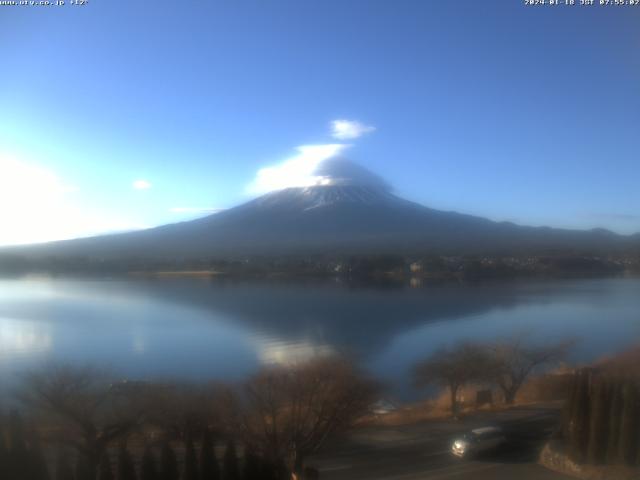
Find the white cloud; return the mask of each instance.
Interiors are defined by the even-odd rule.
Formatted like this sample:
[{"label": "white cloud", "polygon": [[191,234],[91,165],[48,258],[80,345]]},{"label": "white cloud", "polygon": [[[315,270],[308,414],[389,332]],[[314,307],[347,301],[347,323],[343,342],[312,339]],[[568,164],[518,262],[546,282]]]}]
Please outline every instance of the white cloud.
[{"label": "white cloud", "polygon": [[8,245],[34,243],[73,238],[108,232],[139,229],[148,227],[122,218],[114,218],[107,215],[99,215],[82,207],[82,203],[76,197],[78,189],[64,182],[52,171],[9,155],[0,153],[0,217],[2,224],[0,231],[0,245]]},{"label": "white cloud", "polygon": [[246,188],[247,193],[254,194],[260,194],[292,187],[302,187],[322,184],[324,179],[313,174],[318,165],[324,160],[340,153],[350,146],[345,144],[321,144],[319,145],[307,145],[296,147],[298,154],[278,164],[260,169],[251,183]]},{"label": "white cloud", "polygon": [[133,188],[139,190],[145,190],[151,188],[151,183],[146,180],[142,179],[133,182],[132,185]]},{"label": "white cloud", "polygon": [[373,126],[369,126],[356,121],[342,119],[331,121],[331,136],[340,140],[345,140],[358,138],[365,134],[372,132],[377,129]]}]

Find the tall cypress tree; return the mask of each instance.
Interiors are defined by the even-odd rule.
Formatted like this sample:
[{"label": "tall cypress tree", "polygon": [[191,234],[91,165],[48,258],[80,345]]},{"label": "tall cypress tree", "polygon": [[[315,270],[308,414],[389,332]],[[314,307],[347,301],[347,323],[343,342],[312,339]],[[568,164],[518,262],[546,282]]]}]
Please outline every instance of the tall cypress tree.
[{"label": "tall cypress tree", "polygon": [[98,480],[114,480],[114,477],[111,465],[111,461],[106,451],[102,456],[99,464],[98,473]]},{"label": "tall cypress tree", "polygon": [[69,457],[66,451],[60,451],[57,456],[56,463],[55,480],[74,480],[74,476],[72,467],[70,461]]},{"label": "tall cypress tree", "polygon": [[179,480],[179,473],[178,464],[175,453],[168,441],[165,441],[162,446],[161,453],[161,460],[160,458],[161,467],[160,476],[161,480]]},{"label": "tall cypress tree", "polygon": [[251,449],[245,449],[244,461],[243,476],[243,480],[263,480],[265,471],[263,472],[264,467],[262,463],[261,458]]},{"label": "tall cypress tree", "polygon": [[75,480],[95,480],[96,475],[90,464],[90,462],[83,453],[79,453],[76,458],[75,475]]},{"label": "tall cypress tree", "polygon": [[267,462],[263,459],[262,477],[259,478],[266,480],[287,480],[291,478],[291,474],[284,461],[280,459],[276,461]]},{"label": "tall cypress tree", "polygon": [[7,468],[8,472],[7,478],[28,479],[30,475],[29,471],[31,466],[24,433],[24,427],[21,416],[18,412],[14,411],[10,413],[8,433],[9,443]]},{"label": "tall cypress tree", "polygon": [[579,373],[575,373],[572,377],[569,387],[567,397],[562,414],[563,436],[567,442],[570,442],[573,434],[572,429],[573,414],[574,412],[576,400],[576,396],[580,379]]},{"label": "tall cypress tree", "polygon": [[200,472],[202,480],[220,480],[220,470],[217,458],[216,458],[212,436],[209,429],[205,429],[203,433],[200,460]]},{"label": "tall cypress tree", "polygon": [[147,446],[144,451],[142,458],[141,467],[141,480],[159,480],[155,457],[151,449]]},{"label": "tall cypress tree", "polygon": [[638,410],[638,392],[635,383],[630,380],[624,382],[623,391],[623,407],[619,438],[618,459],[621,463],[628,465],[635,465],[637,456],[638,442],[639,413]]},{"label": "tall cypress tree", "polygon": [[618,377],[614,377],[613,382],[608,419],[609,423],[608,444],[607,443],[606,464],[615,464],[618,459],[618,450],[621,424],[622,420],[623,398],[622,383]]},{"label": "tall cypress tree", "polygon": [[572,460],[582,464],[585,460],[589,436],[589,388],[591,376],[590,371],[583,369],[578,374],[578,380],[571,413],[569,447],[569,454]]},{"label": "tall cypress tree", "polygon": [[[2,428],[2,424],[0,422],[0,478],[9,478],[8,475],[9,474],[8,469],[8,452],[6,447],[5,440],[4,432]],[[0,417],[0,421],[2,420]]]},{"label": "tall cypress tree", "polygon": [[240,480],[240,476],[237,456],[235,444],[233,440],[229,440],[227,445],[223,459],[222,480]]},{"label": "tall cypress tree", "polygon": [[35,480],[50,480],[50,475],[48,470],[47,463],[38,438],[36,433],[34,431],[31,436],[31,445],[29,453],[30,473],[29,478]]},{"label": "tall cypress tree", "polygon": [[185,448],[184,467],[184,471],[183,480],[198,480],[198,463],[194,446],[193,441],[191,435],[188,435],[185,440]]},{"label": "tall cypress tree", "polygon": [[121,444],[119,448],[118,455],[118,464],[117,468],[118,472],[118,480],[137,480],[137,476],[133,459],[131,455],[127,449],[125,444]]},{"label": "tall cypress tree", "polygon": [[609,383],[606,378],[601,377],[594,381],[592,390],[590,410],[589,438],[587,456],[587,462],[594,464],[601,464],[605,462],[606,458],[609,428],[610,392],[611,388]]}]

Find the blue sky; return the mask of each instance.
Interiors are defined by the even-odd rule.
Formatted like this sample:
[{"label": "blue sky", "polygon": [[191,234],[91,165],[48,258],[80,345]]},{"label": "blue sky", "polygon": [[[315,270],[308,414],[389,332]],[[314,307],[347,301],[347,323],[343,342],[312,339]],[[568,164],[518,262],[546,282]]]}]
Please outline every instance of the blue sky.
[{"label": "blue sky", "polygon": [[[24,243],[169,223],[238,204],[267,189],[296,181],[283,162],[336,149],[385,177],[400,195],[436,208],[451,209],[526,224],[589,228],[601,226],[625,233],[640,231],[640,54],[640,7],[527,7],[520,1],[392,1],[388,0],[156,1],[90,0],[87,6],[42,7],[0,6],[0,215],[3,220],[0,244]],[[265,168],[270,168],[272,183],[264,181]],[[335,132],[335,120],[348,120]]]}]

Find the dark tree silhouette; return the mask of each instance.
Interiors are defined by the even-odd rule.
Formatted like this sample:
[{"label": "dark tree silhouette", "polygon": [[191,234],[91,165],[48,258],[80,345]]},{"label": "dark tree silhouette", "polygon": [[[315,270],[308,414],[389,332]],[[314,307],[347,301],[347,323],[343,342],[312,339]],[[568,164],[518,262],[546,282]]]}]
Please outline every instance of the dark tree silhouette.
[{"label": "dark tree silhouette", "polygon": [[155,457],[151,449],[147,446],[144,451],[142,458],[141,467],[141,480],[159,480]]},{"label": "dark tree silhouette", "polygon": [[510,405],[514,403],[517,393],[531,373],[538,367],[558,361],[565,356],[573,341],[564,340],[556,343],[547,343],[539,345],[534,345],[528,342],[525,335],[521,334],[494,344],[489,347],[493,361],[488,366],[490,375],[503,392],[505,403]]},{"label": "dark tree silhouette", "polygon": [[52,369],[28,375],[26,379],[26,387],[22,395],[23,401],[39,414],[46,415],[51,422],[56,422],[58,435],[55,440],[76,449],[78,456],[78,480],[90,479],[95,480],[99,462],[107,447],[111,442],[123,436],[135,426],[143,413],[130,399],[129,393],[134,391],[129,388],[117,388],[103,372],[91,368],[57,367]]},{"label": "dark tree silhouette", "polygon": [[131,455],[127,449],[125,444],[123,443],[119,446],[118,455],[118,460],[117,464],[118,476],[118,480],[137,480],[137,476],[135,468],[134,462]]},{"label": "dark tree silhouette", "polygon": [[30,443],[31,446],[29,453],[29,478],[36,480],[47,480],[51,479],[48,469],[46,460],[38,437],[36,433],[32,431]]},{"label": "dark tree silhouette", "polygon": [[603,369],[585,369],[576,372],[564,418],[564,430],[568,454],[573,461],[579,463],[610,464],[619,463],[633,466],[637,464],[640,445],[640,394],[637,377],[633,375],[612,374]]},{"label": "dark tree silhouette", "polygon": [[269,461],[262,458],[262,473],[261,480],[290,480],[291,477],[290,470],[286,465],[283,460]]},{"label": "dark tree silhouette", "polygon": [[30,459],[25,438],[24,427],[21,415],[17,411],[12,411],[9,416],[8,429],[9,446],[8,453],[7,469],[8,473],[8,478],[29,478],[30,474]]},{"label": "dark tree silhouette", "polygon": [[614,381],[611,390],[611,398],[608,415],[609,429],[607,436],[608,442],[606,449],[606,462],[609,464],[614,464],[618,458],[618,451],[623,404],[623,395],[622,383],[618,381]]},{"label": "dark tree silhouette", "polygon": [[5,442],[5,434],[2,422],[2,418],[0,415],[0,478],[8,478],[9,473],[8,470],[8,459],[9,461],[8,453]]},{"label": "dark tree silhouette", "polygon": [[161,466],[160,471],[160,476],[161,480],[179,480],[179,472],[178,465],[175,453],[170,444],[166,440],[162,446],[161,451],[161,455],[160,462]]},{"label": "dark tree silhouette", "polygon": [[579,463],[583,463],[586,458],[587,448],[589,437],[589,413],[590,401],[589,394],[592,372],[587,369],[583,369],[577,374],[574,386],[575,391],[572,396],[572,404],[570,407],[569,424],[567,428],[569,439],[569,454],[572,460]]},{"label": "dark tree silhouette", "polygon": [[316,468],[310,467],[306,467],[304,471],[303,479],[306,480],[319,480],[319,472]]},{"label": "dark tree silhouette", "polygon": [[39,438],[35,430],[31,429],[27,433],[22,417],[18,412],[14,411],[9,415],[7,429],[4,428],[4,420],[0,415],[0,479],[13,478],[24,480],[51,480],[47,465],[40,443]]},{"label": "dark tree silhouette", "polygon": [[198,463],[193,441],[190,435],[185,439],[185,448],[184,467],[184,471],[183,480],[198,480]]},{"label": "dark tree silhouette", "polygon": [[196,438],[208,425],[218,422],[216,404],[217,386],[211,385],[183,385],[157,384],[148,386],[149,393],[146,405],[147,421],[163,430],[168,437]]},{"label": "dark tree silhouette", "polygon": [[262,462],[260,457],[251,449],[246,449],[244,457],[243,480],[262,480],[263,476],[263,471],[265,467]]},{"label": "dark tree silhouette", "polygon": [[619,438],[618,459],[621,463],[628,465],[635,465],[638,457],[639,429],[639,401],[638,388],[634,382],[626,381],[623,387],[623,406]]},{"label": "dark tree silhouette", "polygon": [[66,451],[63,450],[58,453],[56,461],[55,480],[74,480],[74,476],[69,457]]},{"label": "dark tree silhouette", "polygon": [[451,402],[451,415],[457,415],[459,410],[458,397],[459,390],[468,383],[488,379],[491,359],[486,349],[482,346],[470,343],[462,343],[450,349],[440,349],[425,360],[415,365],[413,373],[416,384],[421,387],[434,383],[448,388]]},{"label": "dark tree silhouette", "polygon": [[99,464],[98,475],[98,480],[114,480],[114,477],[111,465],[111,461],[108,455],[105,453],[102,457]]},{"label": "dark tree silhouette", "polygon": [[588,463],[597,464],[605,463],[606,459],[610,419],[609,417],[611,394],[612,389],[610,383],[606,377],[602,377],[597,379],[592,387],[590,413],[589,438],[587,454]]},{"label": "dark tree silhouette", "polygon": [[92,460],[88,459],[83,453],[77,455],[76,459],[75,472],[75,476],[76,480],[95,480],[97,475],[97,467]]},{"label": "dark tree silhouette", "polygon": [[236,450],[235,443],[233,440],[229,440],[227,444],[223,459],[222,480],[240,480],[240,475]]},{"label": "dark tree silhouette", "polygon": [[301,475],[306,457],[318,450],[331,435],[347,430],[360,418],[367,413],[377,397],[378,385],[357,369],[353,362],[348,359],[332,356],[319,358],[289,366],[275,366],[264,369],[249,380],[242,396],[237,403],[240,408],[237,430],[244,440],[244,445],[250,445],[262,454],[264,459],[274,464],[283,465],[290,471]]},{"label": "dark tree silhouette", "polygon": [[216,458],[211,431],[206,427],[203,432],[202,441],[200,460],[200,471],[202,480],[220,480],[220,470],[217,458]]}]

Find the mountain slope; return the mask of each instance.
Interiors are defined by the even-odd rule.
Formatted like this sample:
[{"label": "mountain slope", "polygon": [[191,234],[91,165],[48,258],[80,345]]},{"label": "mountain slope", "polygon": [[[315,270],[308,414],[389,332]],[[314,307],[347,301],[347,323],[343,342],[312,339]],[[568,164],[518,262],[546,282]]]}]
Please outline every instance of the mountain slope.
[{"label": "mountain slope", "polygon": [[351,162],[333,159],[323,163],[316,171],[320,185],[287,189],[267,194],[234,208],[199,219],[141,231],[25,247],[17,250],[34,255],[86,256],[103,258],[122,257],[190,257],[232,255],[271,255],[325,253],[386,253],[427,252],[451,254],[478,253],[539,253],[551,250],[562,251],[615,252],[640,244],[638,238],[621,236],[602,229],[587,231],[526,227],[504,222],[495,222],[479,217],[431,209],[396,196],[382,179]]}]

